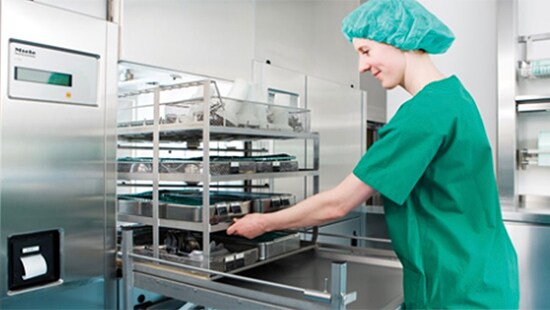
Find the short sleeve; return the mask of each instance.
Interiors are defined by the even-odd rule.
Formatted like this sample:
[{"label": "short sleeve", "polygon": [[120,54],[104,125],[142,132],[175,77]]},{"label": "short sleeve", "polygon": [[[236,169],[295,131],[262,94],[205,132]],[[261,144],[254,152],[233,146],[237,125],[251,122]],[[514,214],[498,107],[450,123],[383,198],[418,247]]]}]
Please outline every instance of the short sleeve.
[{"label": "short sleeve", "polygon": [[390,122],[383,127],[379,133],[380,137],[365,154],[355,168],[353,172],[355,176],[398,205],[402,205],[424,173],[443,142],[443,135],[435,128],[430,128],[433,126],[426,115],[420,115],[412,109],[400,109]]}]

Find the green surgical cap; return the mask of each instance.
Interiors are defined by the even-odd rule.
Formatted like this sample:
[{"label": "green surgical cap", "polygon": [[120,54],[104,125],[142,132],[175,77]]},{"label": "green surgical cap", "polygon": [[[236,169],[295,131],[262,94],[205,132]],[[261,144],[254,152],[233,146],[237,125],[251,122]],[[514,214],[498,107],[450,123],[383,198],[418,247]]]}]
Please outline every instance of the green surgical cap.
[{"label": "green surgical cap", "polygon": [[363,38],[391,45],[402,50],[423,50],[432,54],[444,53],[451,45],[454,40],[454,36],[450,29],[415,0],[369,0],[350,13],[342,22],[342,30],[347,39],[351,42],[353,38]]}]

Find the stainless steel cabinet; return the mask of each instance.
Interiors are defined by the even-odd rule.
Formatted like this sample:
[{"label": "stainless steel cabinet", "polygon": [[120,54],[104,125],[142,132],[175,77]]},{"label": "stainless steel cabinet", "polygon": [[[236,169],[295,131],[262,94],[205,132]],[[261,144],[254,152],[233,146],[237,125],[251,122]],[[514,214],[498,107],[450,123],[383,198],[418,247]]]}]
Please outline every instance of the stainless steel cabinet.
[{"label": "stainless steel cabinet", "polygon": [[115,172],[114,168],[115,144],[117,29],[115,24],[30,1],[8,0],[0,2],[0,79],[1,83],[0,124],[0,308],[110,308],[114,307],[115,245]]},{"label": "stainless steel cabinet", "polygon": [[548,294],[548,283],[550,283],[550,265],[547,258],[550,257],[550,223],[542,224],[536,224],[521,222],[505,221],[506,227],[518,255],[520,279],[520,309],[546,309],[550,303],[550,297]]}]

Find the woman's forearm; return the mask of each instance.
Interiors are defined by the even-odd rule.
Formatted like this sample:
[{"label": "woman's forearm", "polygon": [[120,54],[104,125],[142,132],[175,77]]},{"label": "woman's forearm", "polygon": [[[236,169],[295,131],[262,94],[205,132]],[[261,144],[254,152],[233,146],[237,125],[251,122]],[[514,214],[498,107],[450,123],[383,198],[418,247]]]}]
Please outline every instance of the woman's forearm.
[{"label": "woman's forearm", "polygon": [[346,213],[340,205],[339,207],[339,202],[332,189],[313,196],[287,209],[272,213],[263,214],[263,220],[266,231],[294,228],[319,225],[323,223],[343,217]]},{"label": "woman's forearm", "polygon": [[334,188],[311,197],[287,209],[272,213],[263,214],[253,213],[248,215],[241,219],[236,219],[234,224],[227,229],[228,234],[236,234],[251,238],[255,237],[269,231],[318,225],[342,217],[354,208],[370,197],[376,191],[351,174],[335,188]]}]

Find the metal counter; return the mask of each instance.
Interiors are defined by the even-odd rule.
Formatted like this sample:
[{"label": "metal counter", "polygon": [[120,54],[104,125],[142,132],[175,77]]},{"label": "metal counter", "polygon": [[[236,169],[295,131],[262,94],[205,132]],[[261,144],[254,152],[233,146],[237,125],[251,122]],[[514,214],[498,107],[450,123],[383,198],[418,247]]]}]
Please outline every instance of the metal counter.
[{"label": "metal counter", "polygon": [[519,271],[520,279],[520,308],[525,309],[542,309],[547,308],[550,303],[550,297],[548,294],[550,279],[550,265],[547,263],[550,258],[550,200],[548,197],[534,196],[519,196],[518,202],[513,202],[501,201],[503,219],[509,235],[513,243],[518,256]]},{"label": "metal counter", "polygon": [[519,211],[515,211],[503,209],[502,215],[505,222],[517,222],[537,224],[546,225],[550,225],[550,213],[533,212],[523,211],[517,210]]},{"label": "metal counter", "polygon": [[[325,277],[330,281],[331,263],[335,261],[348,261],[347,288],[348,292],[357,291],[357,300],[346,307],[350,309],[395,309],[403,303],[402,276],[402,270],[398,261],[366,256],[347,255],[329,251],[325,248],[302,253],[240,273],[242,276],[299,287],[303,287],[321,291],[325,290]],[[280,290],[270,287],[264,287],[242,281],[230,279],[221,279],[220,282],[258,291],[279,294],[289,297],[300,298],[299,294]]]},{"label": "metal counter", "polygon": [[529,223],[546,225],[550,224],[550,197],[543,196],[522,195],[518,196],[518,201],[512,201],[501,199],[502,213],[504,221],[515,222]]}]

